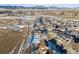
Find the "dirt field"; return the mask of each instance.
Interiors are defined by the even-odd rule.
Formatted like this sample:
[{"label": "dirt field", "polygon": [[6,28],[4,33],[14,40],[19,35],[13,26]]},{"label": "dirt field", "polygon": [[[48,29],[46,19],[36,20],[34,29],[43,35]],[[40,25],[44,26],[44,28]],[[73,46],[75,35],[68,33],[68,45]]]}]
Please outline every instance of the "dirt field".
[{"label": "dirt field", "polygon": [[0,53],[9,53],[13,50],[11,49],[15,49],[14,48],[18,50],[18,49],[22,43],[24,39],[23,34],[19,32],[14,32],[11,30],[0,30]]}]

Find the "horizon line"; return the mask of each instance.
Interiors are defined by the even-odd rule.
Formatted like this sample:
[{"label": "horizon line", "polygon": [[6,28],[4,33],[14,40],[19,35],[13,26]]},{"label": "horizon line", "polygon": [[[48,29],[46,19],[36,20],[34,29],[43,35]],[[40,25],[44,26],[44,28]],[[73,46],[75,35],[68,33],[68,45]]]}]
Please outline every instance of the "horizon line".
[{"label": "horizon line", "polygon": [[67,7],[71,8],[75,7],[79,7],[79,4],[0,4],[0,6],[22,6],[26,7],[39,6],[44,6],[48,7],[52,6],[61,7]]}]

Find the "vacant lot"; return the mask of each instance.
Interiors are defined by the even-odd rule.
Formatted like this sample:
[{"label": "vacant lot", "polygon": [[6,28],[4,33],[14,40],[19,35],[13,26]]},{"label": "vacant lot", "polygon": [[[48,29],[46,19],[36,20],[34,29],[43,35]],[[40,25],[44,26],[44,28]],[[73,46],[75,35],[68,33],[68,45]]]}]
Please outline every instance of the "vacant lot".
[{"label": "vacant lot", "polygon": [[[2,30],[2,29],[0,30],[0,53],[10,53],[13,49],[15,50],[18,50],[23,40],[24,40],[23,33],[20,33],[20,32],[14,32],[10,30]],[[17,53],[17,51],[15,53]],[[15,49],[14,48],[15,48]]]}]

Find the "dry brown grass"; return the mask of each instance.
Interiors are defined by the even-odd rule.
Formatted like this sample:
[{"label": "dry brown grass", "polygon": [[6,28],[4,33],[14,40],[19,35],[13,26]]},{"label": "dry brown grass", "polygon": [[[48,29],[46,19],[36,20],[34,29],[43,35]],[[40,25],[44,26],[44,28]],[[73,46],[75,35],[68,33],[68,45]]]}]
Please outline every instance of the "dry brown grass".
[{"label": "dry brown grass", "polygon": [[[0,30],[0,53],[7,53],[11,52],[13,48],[17,45],[16,49],[14,50],[18,50],[21,44],[24,39],[23,34],[19,32],[14,32],[10,30]],[[16,52],[17,54],[17,51]]]}]

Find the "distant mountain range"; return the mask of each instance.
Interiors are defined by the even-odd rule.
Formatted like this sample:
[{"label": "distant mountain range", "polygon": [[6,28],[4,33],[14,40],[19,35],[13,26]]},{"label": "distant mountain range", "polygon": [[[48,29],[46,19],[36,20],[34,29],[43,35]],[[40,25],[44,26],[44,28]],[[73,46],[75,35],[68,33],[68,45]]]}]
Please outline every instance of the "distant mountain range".
[{"label": "distant mountain range", "polygon": [[22,6],[0,6],[0,8],[11,9],[9,8],[13,9],[20,8],[26,8]]},{"label": "distant mountain range", "polygon": [[62,8],[54,6],[48,6],[50,7],[42,6],[34,6],[30,7],[18,6],[0,6],[0,8],[11,9],[17,9],[15,8],[20,9],[20,8],[27,9],[25,8],[30,9],[63,9],[61,8],[65,9],[68,7],[62,7]]}]

